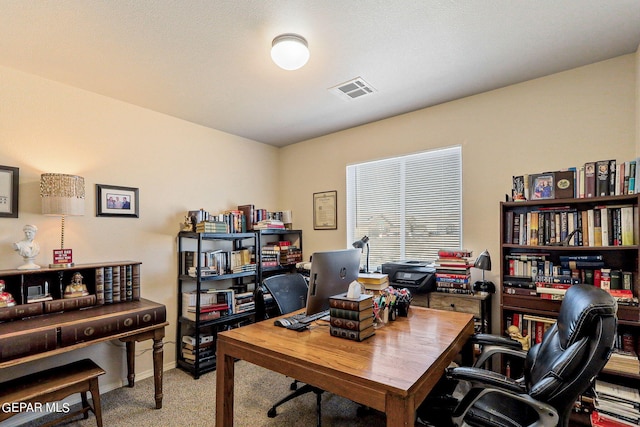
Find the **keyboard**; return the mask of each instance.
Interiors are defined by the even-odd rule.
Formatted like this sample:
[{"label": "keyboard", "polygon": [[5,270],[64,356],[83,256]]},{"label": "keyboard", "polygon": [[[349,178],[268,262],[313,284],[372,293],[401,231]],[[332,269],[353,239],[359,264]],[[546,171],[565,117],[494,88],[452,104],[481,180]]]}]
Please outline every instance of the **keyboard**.
[{"label": "keyboard", "polygon": [[299,313],[291,316],[276,320],[274,324],[278,326],[284,327],[288,329],[298,330],[298,331],[306,329],[311,322],[321,319],[325,317],[329,316],[329,309],[312,315],[308,315],[308,316],[304,313]]}]

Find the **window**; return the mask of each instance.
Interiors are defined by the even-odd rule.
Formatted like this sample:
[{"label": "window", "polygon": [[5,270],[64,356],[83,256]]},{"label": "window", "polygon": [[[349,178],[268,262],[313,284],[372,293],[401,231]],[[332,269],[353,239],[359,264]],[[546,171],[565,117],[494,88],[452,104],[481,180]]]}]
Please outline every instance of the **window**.
[{"label": "window", "polygon": [[[384,262],[407,260],[436,261],[438,248],[460,248],[462,240],[461,229],[462,221],[461,196],[462,190],[461,147],[454,147],[347,166],[347,240],[349,246],[366,234],[369,238],[370,251],[369,270],[373,271]],[[366,248],[363,252],[363,265],[365,264]]]}]

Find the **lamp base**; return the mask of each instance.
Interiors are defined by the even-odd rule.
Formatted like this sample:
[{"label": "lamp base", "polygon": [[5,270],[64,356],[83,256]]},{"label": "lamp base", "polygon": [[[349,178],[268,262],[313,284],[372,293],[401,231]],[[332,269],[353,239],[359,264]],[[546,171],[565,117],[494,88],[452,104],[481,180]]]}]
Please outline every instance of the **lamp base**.
[{"label": "lamp base", "polygon": [[74,267],[75,264],[72,262],[68,262],[70,263],[59,263],[49,264],[49,268],[59,268],[61,269]]},{"label": "lamp base", "polygon": [[476,292],[495,293],[496,289],[495,285],[493,282],[489,281],[476,281],[473,286],[473,290]]}]

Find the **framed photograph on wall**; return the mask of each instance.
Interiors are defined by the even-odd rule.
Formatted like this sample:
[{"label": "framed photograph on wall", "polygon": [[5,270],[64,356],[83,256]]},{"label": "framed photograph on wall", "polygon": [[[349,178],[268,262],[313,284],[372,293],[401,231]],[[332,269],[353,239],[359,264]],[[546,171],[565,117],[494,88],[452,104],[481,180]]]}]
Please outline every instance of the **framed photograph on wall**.
[{"label": "framed photograph on wall", "polygon": [[0,217],[18,218],[19,179],[19,167],[0,166]]},{"label": "framed photograph on wall", "polygon": [[337,229],[337,191],[326,191],[326,192],[313,193],[313,222],[315,230],[328,230]]},{"label": "framed photograph on wall", "polygon": [[96,184],[96,216],[113,217],[139,217],[139,190],[138,188]]}]

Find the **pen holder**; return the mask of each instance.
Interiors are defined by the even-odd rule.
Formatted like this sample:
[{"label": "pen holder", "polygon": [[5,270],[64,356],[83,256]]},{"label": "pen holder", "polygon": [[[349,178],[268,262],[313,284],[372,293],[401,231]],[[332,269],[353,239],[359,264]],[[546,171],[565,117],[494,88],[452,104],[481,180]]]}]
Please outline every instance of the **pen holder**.
[{"label": "pen holder", "polygon": [[407,317],[410,305],[410,302],[398,302],[396,303],[397,307],[397,315],[403,317]]}]

